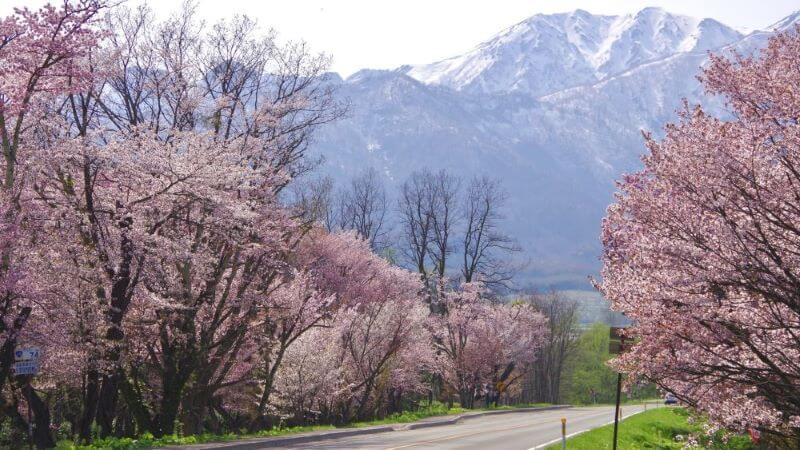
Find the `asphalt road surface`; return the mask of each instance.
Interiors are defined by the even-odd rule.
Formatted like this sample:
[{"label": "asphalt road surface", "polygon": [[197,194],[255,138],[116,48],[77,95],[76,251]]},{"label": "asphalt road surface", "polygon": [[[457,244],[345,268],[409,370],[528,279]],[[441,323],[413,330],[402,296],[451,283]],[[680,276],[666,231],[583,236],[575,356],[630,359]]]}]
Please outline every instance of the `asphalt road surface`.
[{"label": "asphalt road surface", "polygon": [[[467,449],[484,450],[491,449],[514,450],[527,450],[560,438],[561,417],[567,417],[567,435],[602,426],[613,420],[614,407],[602,407],[579,407],[550,411],[524,412],[485,416],[468,419],[453,425],[348,437],[315,442],[309,442],[281,448],[290,449],[379,449],[383,450],[404,449]],[[643,410],[642,405],[631,405],[622,407],[623,418]]]}]

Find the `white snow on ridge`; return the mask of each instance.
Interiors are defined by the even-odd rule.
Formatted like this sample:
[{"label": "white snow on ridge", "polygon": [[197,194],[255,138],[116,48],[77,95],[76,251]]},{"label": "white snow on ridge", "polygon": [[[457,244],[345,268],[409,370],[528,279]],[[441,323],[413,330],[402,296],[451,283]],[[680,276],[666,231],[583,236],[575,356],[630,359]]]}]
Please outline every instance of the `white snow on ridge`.
[{"label": "white snow on ridge", "polygon": [[679,53],[711,50],[741,39],[741,33],[712,19],[700,19],[669,13],[660,8],[645,8],[637,13],[620,16],[594,15],[582,10],[559,14],[536,15],[507,29],[462,55],[429,64],[411,66],[406,73],[424,84],[443,85],[454,89],[482,93],[517,91],[540,96],[575,86],[595,82],[630,69],[638,65]]}]

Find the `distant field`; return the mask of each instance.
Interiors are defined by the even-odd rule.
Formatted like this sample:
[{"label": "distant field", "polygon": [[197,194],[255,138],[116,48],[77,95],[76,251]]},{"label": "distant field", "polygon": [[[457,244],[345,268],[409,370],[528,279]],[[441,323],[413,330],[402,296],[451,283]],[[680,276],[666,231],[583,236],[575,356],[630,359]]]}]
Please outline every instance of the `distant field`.
[{"label": "distant field", "polygon": [[575,301],[580,306],[580,321],[582,325],[587,325],[598,322],[601,322],[611,326],[619,326],[626,325],[627,321],[620,313],[612,312],[609,308],[609,302],[605,299],[597,291],[575,290],[562,290],[558,293],[570,300]]},{"label": "distant field", "polygon": [[[619,450],[662,449],[662,450],[683,449],[691,435],[702,436],[702,427],[700,423],[690,423],[688,414],[683,408],[658,408],[635,415],[621,422],[619,426]],[[567,450],[603,450],[612,448],[613,425],[608,425],[579,435],[567,440]],[[711,450],[755,450],[748,437],[734,436],[726,442],[722,442],[721,436],[715,436],[715,443],[701,442],[699,448]],[[561,450],[561,444],[549,446],[546,450]]]}]

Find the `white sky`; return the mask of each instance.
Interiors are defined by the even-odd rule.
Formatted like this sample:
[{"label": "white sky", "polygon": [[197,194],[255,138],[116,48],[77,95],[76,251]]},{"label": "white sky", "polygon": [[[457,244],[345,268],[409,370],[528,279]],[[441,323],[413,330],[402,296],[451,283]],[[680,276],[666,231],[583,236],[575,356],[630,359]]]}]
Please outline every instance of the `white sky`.
[{"label": "white sky", "polygon": [[[394,68],[401,65],[432,62],[462,53],[500,31],[534,14],[571,11],[580,8],[596,14],[617,14],[632,13],[648,6],[659,6],[671,12],[699,17],[712,17],[730,26],[750,30],[765,27],[800,9],[799,0],[480,0],[199,0],[199,14],[209,22],[235,14],[246,14],[258,19],[263,26],[275,28],[283,39],[304,39],[316,50],[333,55],[333,70],[346,76],[362,68]],[[0,15],[8,14],[14,6],[39,7],[45,0],[0,0]],[[166,15],[181,4],[181,0],[151,0],[150,3],[159,15]],[[128,0],[135,4],[141,0]]]}]

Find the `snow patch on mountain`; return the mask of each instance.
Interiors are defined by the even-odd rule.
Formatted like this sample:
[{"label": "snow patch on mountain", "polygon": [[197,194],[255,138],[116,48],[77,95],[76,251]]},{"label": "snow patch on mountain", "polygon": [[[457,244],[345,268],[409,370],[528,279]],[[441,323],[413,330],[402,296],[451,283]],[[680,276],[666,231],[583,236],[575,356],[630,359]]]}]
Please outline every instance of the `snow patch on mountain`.
[{"label": "snow patch on mountain", "polygon": [[617,16],[593,15],[583,10],[577,10],[569,13],[534,16],[511,27],[462,55],[429,64],[410,66],[405,70],[408,75],[426,84],[443,85],[456,90],[477,93],[490,93],[516,91],[532,94],[536,96],[579,85],[596,82],[644,63],[678,53],[712,50],[741,38],[741,33],[712,19],[698,19],[669,13],[660,8],[646,8],[636,14]]}]

